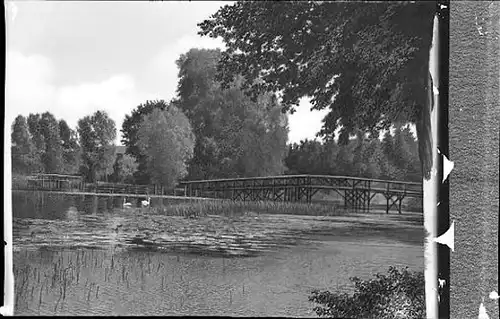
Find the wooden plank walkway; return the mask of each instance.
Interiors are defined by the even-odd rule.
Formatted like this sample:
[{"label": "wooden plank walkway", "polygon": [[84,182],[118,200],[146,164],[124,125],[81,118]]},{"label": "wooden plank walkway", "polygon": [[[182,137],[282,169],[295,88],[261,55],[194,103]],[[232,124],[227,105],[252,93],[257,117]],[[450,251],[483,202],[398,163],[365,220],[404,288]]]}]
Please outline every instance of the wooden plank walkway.
[{"label": "wooden plank walkway", "polygon": [[421,183],[342,176],[316,175],[283,175],[279,176],[244,178],[189,181],[184,181],[179,184],[184,187],[187,196],[197,196],[221,198],[229,198],[235,200],[264,200],[302,202],[310,203],[314,195],[321,190],[332,190],[339,194],[344,200],[344,207],[352,208],[356,211],[369,211],[371,202],[375,195],[380,194],[386,198],[386,214],[392,207],[396,206],[400,214],[403,199],[408,197],[423,198],[423,187]]},{"label": "wooden plank walkway", "polygon": [[343,198],[345,208],[351,208],[357,211],[369,212],[372,199],[378,194],[383,195],[386,199],[386,214],[393,207],[397,208],[400,214],[403,199],[410,197],[417,198],[423,198],[423,188],[421,183],[342,176],[316,175],[284,175],[280,176],[186,181],[179,182],[180,189],[175,189],[184,196],[172,195],[167,195],[163,188],[150,185],[117,184],[109,183],[87,183],[70,181],[52,176],[49,181],[39,177],[28,179],[26,185],[13,185],[13,190],[23,191],[42,192],[71,195],[141,198],[186,199],[197,199],[204,200],[223,199],[249,201],[282,201],[311,203],[315,194],[322,190],[334,191]]},{"label": "wooden plank walkway", "polygon": [[115,193],[92,192],[76,191],[43,190],[20,189],[13,189],[13,191],[20,192],[48,192],[52,194],[69,195],[87,196],[108,197],[117,197],[136,198],[145,199],[146,197],[155,198],[166,199],[189,200],[222,200],[217,198],[191,197],[186,196],[164,195],[159,195],[137,194]]}]

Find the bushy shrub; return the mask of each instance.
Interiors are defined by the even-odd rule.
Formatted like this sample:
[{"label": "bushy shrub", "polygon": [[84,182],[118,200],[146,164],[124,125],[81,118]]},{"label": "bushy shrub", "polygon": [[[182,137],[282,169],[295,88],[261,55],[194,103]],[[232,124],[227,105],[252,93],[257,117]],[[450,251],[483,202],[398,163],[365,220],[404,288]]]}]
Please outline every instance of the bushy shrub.
[{"label": "bushy shrub", "polygon": [[315,290],[309,297],[309,301],[320,304],[313,309],[319,317],[378,319],[410,319],[425,318],[425,282],[423,272],[415,272],[404,268],[400,271],[394,267],[389,267],[388,275],[376,274],[374,279],[368,280],[362,280],[356,277],[350,278],[354,282],[355,288],[355,292],[352,296],[345,293],[339,294],[326,291],[321,291]]}]

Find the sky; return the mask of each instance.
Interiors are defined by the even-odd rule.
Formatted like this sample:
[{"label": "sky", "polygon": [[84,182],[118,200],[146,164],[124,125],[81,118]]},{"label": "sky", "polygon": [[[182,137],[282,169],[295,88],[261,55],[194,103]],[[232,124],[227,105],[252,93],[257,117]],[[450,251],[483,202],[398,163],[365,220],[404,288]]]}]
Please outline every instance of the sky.
[{"label": "sky", "polygon": [[[121,135],[119,131],[125,116],[140,104],[150,100],[162,99],[169,102],[176,94],[178,68],[175,63],[179,56],[193,48],[225,48],[222,40],[199,36],[197,24],[230,2],[201,1],[189,2],[157,2],[145,1],[141,2],[6,1],[7,52],[6,83],[6,123],[12,123],[14,118],[20,114],[51,112],[58,119],[65,119],[71,127],[76,128],[77,120],[98,110],[105,110],[117,125],[117,143],[120,144]],[[325,111],[310,111],[310,104],[307,99],[302,99],[296,113],[289,116],[289,142],[298,142],[304,138],[313,139],[321,127]]]}]

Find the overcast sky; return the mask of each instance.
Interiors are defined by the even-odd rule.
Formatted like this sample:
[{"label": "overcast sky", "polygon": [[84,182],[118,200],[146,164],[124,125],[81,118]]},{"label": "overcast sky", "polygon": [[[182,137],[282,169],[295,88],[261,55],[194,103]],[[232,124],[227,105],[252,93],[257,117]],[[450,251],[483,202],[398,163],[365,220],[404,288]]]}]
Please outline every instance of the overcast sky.
[{"label": "overcast sky", "polygon": [[[223,41],[197,36],[198,24],[229,2],[149,2],[104,2],[8,1],[7,6],[7,44],[6,123],[11,123],[17,114],[41,113],[49,110],[59,119],[64,118],[73,129],[79,119],[98,110],[105,110],[114,120],[119,131],[125,115],[141,103],[153,99],[163,99],[168,101],[174,97],[177,84],[177,74],[176,59],[191,48],[223,48]],[[325,112],[309,111],[310,104],[304,99],[297,112],[289,117],[290,128],[289,141],[296,142],[305,138],[313,138],[320,127]]]}]

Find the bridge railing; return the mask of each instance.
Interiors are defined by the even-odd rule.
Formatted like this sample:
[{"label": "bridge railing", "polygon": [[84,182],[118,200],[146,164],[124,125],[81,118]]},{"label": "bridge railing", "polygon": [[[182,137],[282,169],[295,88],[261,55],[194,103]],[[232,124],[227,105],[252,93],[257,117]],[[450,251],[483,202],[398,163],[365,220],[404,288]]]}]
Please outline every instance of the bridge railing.
[{"label": "bridge railing", "polygon": [[[340,180],[351,181],[350,185],[359,185],[374,188],[394,190],[406,190],[416,192],[422,190],[422,183],[388,180],[362,178],[345,176],[315,175],[283,175],[279,176],[259,177],[223,179],[184,181],[179,183],[181,187],[187,188],[211,190],[222,187],[230,189],[240,186],[245,187],[252,187],[253,185],[257,187],[266,186],[292,186],[317,184],[319,180]],[[289,183],[282,183],[286,181]]]},{"label": "bridge railing", "polygon": [[53,190],[74,191],[78,191],[82,189],[82,182],[78,180],[58,179],[53,178],[47,179],[32,177],[26,178],[26,183],[20,187],[13,188],[15,189],[40,190]]},{"label": "bridge railing", "polygon": [[409,194],[418,194],[423,192],[423,185],[419,183],[406,182],[394,181],[388,181],[370,180],[370,188],[375,191],[380,191],[384,190],[388,193],[393,192],[401,192]]},{"label": "bridge railing", "polygon": [[[292,188],[298,187],[319,189],[326,188],[342,190],[359,189],[381,193],[402,193],[415,196],[422,194],[422,183],[362,178],[356,177],[320,175],[284,175],[280,176],[225,179],[186,181],[179,182],[179,187],[174,189],[173,195],[202,197],[223,196],[232,196],[230,191],[245,189],[251,190],[253,189]],[[152,185],[139,185],[101,182],[93,183],[85,183],[77,179],[67,179],[54,176],[47,178],[37,176],[28,178],[26,183],[13,183],[13,189],[20,189],[75,192],[88,192],[101,193],[165,195],[165,189]]]},{"label": "bridge railing", "polygon": [[146,185],[124,184],[100,182],[94,183],[86,183],[76,180],[59,179],[53,178],[48,179],[31,177],[25,179],[23,183],[13,181],[13,189],[40,191],[53,191],[76,192],[109,193],[124,194],[145,194],[154,195],[156,194],[161,195],[164,191],[163,189],[154,185]]}]

